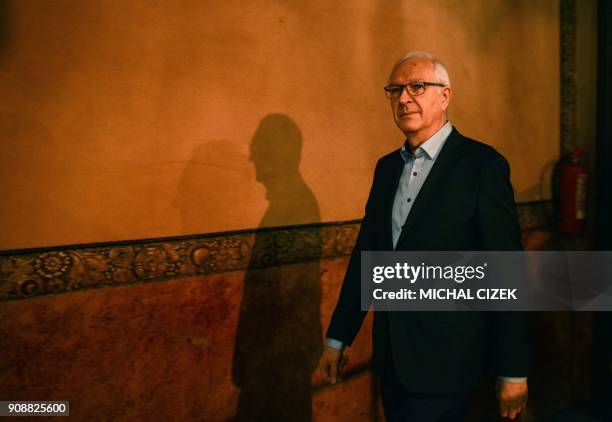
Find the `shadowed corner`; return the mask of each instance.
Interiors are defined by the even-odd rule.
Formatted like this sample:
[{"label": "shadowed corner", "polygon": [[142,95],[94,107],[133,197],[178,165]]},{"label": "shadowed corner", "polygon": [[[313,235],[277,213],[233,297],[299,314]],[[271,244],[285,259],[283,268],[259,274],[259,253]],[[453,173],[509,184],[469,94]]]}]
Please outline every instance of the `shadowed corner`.
[{"label": "shadowed corner", "polygon": [[[290,229],[273,233],[259,231],[254,240],[249,268],[246,273],[238,323],[232,369],[232,380],[240,390],[235,421],[258,420],[291,421],[310,421],[312,417],[312,396],[311,377],[316,367],[322,346],[320,315],[321,295],[320,277],[321,235],[320,229],[313,229],[298,235]],[[312,192],[299,172],[302,143],[301,131],[290,118],[282,114],[270,114],[261,120],[250,145],[250,157],[255,167],[256,180],[264,185],[269,205],[260,223],[260,227],[275,225],[312,223],[321,221],[318,206]]]},{"label": "shadowed corner", "polygon": [[0,0],[0,60],[7,49],[9,41],[9,0]]}]

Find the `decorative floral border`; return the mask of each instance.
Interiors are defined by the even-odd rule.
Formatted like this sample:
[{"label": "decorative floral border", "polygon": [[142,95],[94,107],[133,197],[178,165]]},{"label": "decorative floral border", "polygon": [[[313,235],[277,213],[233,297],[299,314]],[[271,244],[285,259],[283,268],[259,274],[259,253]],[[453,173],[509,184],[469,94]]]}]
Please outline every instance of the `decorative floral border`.
[{"label": "decorative floral border", "polygon": [[336,258],[350,254],[359,229],[359,220],[339,223],[319,224],[197,236],[187,238],[183,237],[81,246],[72,246],[22,251],[0,251],[0,300],[7,300],[141,282],[168,280],[210,274]]},{"label": "decorative floral border", "polygon": [[[355,242],[359,228],[359,220],[344,222],[326,223],[195,236],[123,242],[119,243],[61,247],[22,251],[0,251],[0,300],[9,300],[140,282],[160,281],[234,271],[337,258],[349,255]],[[517,207],[523,231],[546,227],[550,224],[551,208],[549,201],[522,204]]]},{"label": "decorative floral border", "polygon": [[552,201],[534,201],[516,205],[522,232],[523,231],[529,231],[539,229],[545,229],[553,227],[554,221],[554,209]]}]

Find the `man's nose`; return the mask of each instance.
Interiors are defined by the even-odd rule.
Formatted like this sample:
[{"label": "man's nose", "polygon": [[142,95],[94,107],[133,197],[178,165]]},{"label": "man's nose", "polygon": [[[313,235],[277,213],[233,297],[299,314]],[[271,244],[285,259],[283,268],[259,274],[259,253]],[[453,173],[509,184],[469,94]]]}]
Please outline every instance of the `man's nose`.
[{"label": "man's nose", "polygon": [[401,103],[408,103],[413,101],[413,97],[408,93],[408,89],[407,86],[404,86],[400,94],[399,101]]}]

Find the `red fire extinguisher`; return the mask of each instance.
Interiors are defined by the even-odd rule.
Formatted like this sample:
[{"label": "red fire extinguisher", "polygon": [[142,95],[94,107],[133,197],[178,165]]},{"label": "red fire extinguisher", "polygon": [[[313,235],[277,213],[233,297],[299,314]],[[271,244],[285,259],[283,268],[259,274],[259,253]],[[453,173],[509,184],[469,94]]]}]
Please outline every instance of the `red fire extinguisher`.
[{"label": "red fire extinguisher", "polygon": [[584,153],[584,148],[578,148],[569,156],[563,157],[555,166],[553,177],[553,199],[555,206],[557,221],[557,228],[560,233],[567,234],[579,234],[584,230],[586,218],[586,208],[587,186],[588,171],[582,163],[582,157]]}]

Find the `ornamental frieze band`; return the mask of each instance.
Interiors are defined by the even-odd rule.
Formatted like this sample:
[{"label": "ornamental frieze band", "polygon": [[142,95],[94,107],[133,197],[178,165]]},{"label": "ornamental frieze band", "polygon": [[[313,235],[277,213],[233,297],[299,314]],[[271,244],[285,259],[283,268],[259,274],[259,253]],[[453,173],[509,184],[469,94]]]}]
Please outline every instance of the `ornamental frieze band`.
[{"label": "ornamental frieze band", "polygon": [[[211,274],[338,258],[349,255],[356,240],[359,228],[359,220],[344,222],[326,223],[194,236],[81,246],[66,246],[23,251],[0,251],[0,301],[63,293],[107,286],[115,286],[142,282],[167,280]],[[518,211],[522,229],[529,230],[550,226],[551,206],[548,201],[519,204]]]},{"label": "ornamental frieze band", "polygon": [[160,241],[148,241],[124,242],[118,245],[48,248],[30,251],[0,252],[0,300],[8,300],[139,282],[167,280],[187,277],[289,264],[335,258],[350,254],[359,229],[359,221],[311,225],[273,229],[264,229],[228,234],[205,235],[188,238],[171,238]]}]

